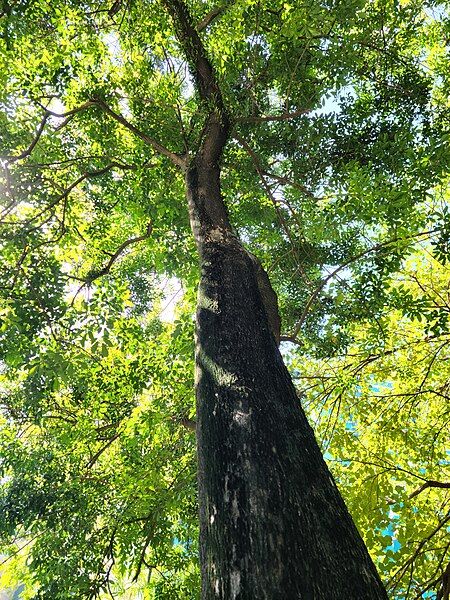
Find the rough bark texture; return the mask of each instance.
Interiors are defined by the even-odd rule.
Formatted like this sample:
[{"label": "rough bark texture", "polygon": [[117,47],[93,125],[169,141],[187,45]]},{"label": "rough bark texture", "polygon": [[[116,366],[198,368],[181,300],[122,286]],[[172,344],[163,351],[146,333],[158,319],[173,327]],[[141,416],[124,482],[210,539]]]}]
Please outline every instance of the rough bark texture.
[{"label": "rough bark texture", "polygon": [[374,566],[328,470],[297,397],[296,392],[278,349],[279,323],[275,297],[267,275],[254,257],[244,249],[232,231],[220,189],[220,157],[229,134],[230,124],[215,74],[188,10],[182,0],[161,0],[172,17],[177,38],[189,64],[207,115],[201,137],[193,157],[186,157],[186,182],[191,224],[199,252],[201,267],[197,319],[196,375],[202,600],[387,600],[386,595]]},{"label": "rough bark texture", "polygon": [[270,329],[258,287],[252,260],[234,237],[224,234],[223,239],[209,240],[202,245],[202,268],[197,320],[197,426],[199,465],[199,497],[201,516],[201,534],[202,599],[244,600],[281,599],[365,600],[387,598],[374,566],[326,466],[311,429],[301,408],[294,388]]},{"label": "rough bark texture", "polygon": [[336,600],[386,600],[387,596],[373,564],[324,461],[311,428],[299,403],[296,392],[278,349],[277,336],[279,321],[274,315],[276,300],[267,275],[255,257],[246,251],[232,231],[220,191],[220,169],[207,152],[200,152],[191,163],[186,178],[191,223],[199,251],[201,267],[197,320],[196,375],[202,600]]}]

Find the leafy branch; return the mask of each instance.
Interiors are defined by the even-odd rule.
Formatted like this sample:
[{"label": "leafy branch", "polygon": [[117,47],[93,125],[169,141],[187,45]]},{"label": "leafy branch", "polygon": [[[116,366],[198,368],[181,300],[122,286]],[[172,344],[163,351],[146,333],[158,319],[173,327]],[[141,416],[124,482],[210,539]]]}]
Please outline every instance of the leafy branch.
[{"label": "leafy branch", "polygon": [[123,242],[113,254],[111,254],[109,261],[100,269],[91,271],[85,279],[85,284],[91,284],[95,280],[105,275],[109,274],[112,267],[117,260],[124,252],[128,247],[135,244],[145,240],[149,238],[152,232],[153,228],[152,223],[149,221],[146,231],[143,235],[131,238]]},{"label": "leafy branch", "polygon": [[292,339],[296,339],[311,307],[314,303],[320,293],[331,279],[332,279],[341,271],[351,264],[357,261],[367,255],[376,252],[399,242],[421,237],[429,236],[439,231],[439,227],[434,229],[417,233],[410,236],[394,238],[390,240],[377,244],[368,249],[364,250],[345,261],[325,277],[320,283],[311,295],[306,303],[304,310],[292,333],[289,337]]},{"label": "leafy branch", "polygon": [[186,161],[184,157],[171,151],[162,145],[157,141],[143,132],[130,122],[122,115],[116,112],[107,104],[102,100],[98,98],[91,100],[107,114],[130,131],[160,154],[170,159],[172,163],[182,168],[186,167]]}]

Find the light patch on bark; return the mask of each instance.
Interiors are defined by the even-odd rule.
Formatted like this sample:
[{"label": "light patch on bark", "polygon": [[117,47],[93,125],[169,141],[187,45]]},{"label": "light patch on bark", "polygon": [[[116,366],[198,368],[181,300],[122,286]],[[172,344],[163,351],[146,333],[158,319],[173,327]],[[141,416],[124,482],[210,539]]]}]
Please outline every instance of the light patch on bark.
[{"label": "light patch on bark", "polygon": [[236,410],[233,416],[233,420],[239,425],[243,427],[248,426],[251,415],[251,409],[249,412],[245,412],[240,410]]},{"label": "light patch on bark", "polygon": [[213,300],[206,295],[199,289],[198,298],[198,307],[211,311],[215,314],[219,314],[219,308],[217,300]]},{"label": "light patch on bark", "polygon": [[229,500],[228,481],[228,474],[225,475],[224,486],[224,500],[225,504],[227,504]]},{"label": "light patch on bark", "polygon": [[226,386],[230,387],[234,385],[237,381],[237,377],[235,374],[225,370],[216,363],[206,354],[201,350],[200,351],[199,359],[202,365],[211,375],[216,383],[221,386]]},{"label": "light patch on bark", "polygon": [[240,515],[238,503],[236,495],[234,495],[232,502],[232,516],[235,522],[236,522]]},{"label": "light patch on bark", "polygon": [[220,227],[215,227],[209,231],[207,237],[207,241],[218,242],[225,242],[227,238],[227,234],[228,232]]},{"label": "light patch on bark", "polygon": [[240,572],[236,570],[233,570],[230,575],[231,600],[235,600],[236,599],[240,591]]},{"label": "light patch on bark", "polygon": [[210,517],[210,524],[213,524],[215,520],[215,515],[217,514],[217,510],[216,506],[213,506],[212,509],[212,513]]}]

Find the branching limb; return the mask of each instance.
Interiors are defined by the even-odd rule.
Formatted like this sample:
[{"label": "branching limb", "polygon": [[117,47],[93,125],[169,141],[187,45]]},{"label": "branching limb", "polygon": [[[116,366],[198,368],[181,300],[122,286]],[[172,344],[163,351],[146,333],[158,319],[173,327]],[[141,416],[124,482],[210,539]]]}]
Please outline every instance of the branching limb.
[{"label": "branching limb", "polygon": [[[31,155],[31,154],[41,137],[48,121],[51,116],[59,118],[70,118],[77,113],[82,111],[94,105],[96,103],[89,101],[80,106],[64,113],[57,113],[50,110],[38,102],[38,105],[44,110],[44,115],[40,123],[33,139],[28,148],[18,155],[6,157],[7,164],[12,164],[25,158]],[[61,128],[60,124],[59,128]]]},{"label": "branching limb", "polygon": [[149,238],[152,232],[152,223],[150,222],[147,226],[147,230],[143,235],[131,238],[122,243],[119,247],[111,256],[109,260],[106,265],[99,270],[95,270],[90,273],[86,279],[84,283],[91,284],[95,280],[109,273],[113,265],[116,261],[123,253],[128,247]]},{"label": "branching limb", "polygon": [[216,104],[216,107],[223,111],[222,98],[212,66],[209,60],[205,49],[197,31],[192,23],[192,19],[187,7],[182,0],[162,0],[172,18],[177,37],[195,77],[201,99]]},{"label": "branching limb", "polygon": [[288,185],[299,190],[308,197],[314,200],[320,200],[320,197],[315,196],[307,187],[285,176],[281,176],[269,171],[262,169],[262,174],[268,178],[278,182],[284,185]]},{"label": "branching limb", "polygon": [[118,439],[120,434],[118,433],[117,433],[111,437],[91,458],[88,462],[86,466],[86,468],[90,469],[97,461],[103,452],[104,452],[108,449],[111,444]]},{"label": "branching limb", "polygon": [[[154,166],[149,161],[140,166],[123,163],[116,161],[114,161],[102,168],[91,171],[87,171],[80,176],[66,188],[62,190],[58,196],[36,214],[29,218],[21,221],[4,221],[0,220],[0,225],[20,226],[25,225],[29,225],[34,222],[40,217],[52,209],[63,200],[65,201],[73,190],[81,183],[87,179],[94,178],[102,175],[115,168],[123,170],[135,170],[139,168],[146,168]],[[48,221],[44,221],[44,223],[40,223],[38,226],[24,232],[26,234],[38,229]]]},{"label": "branching limb", "polygon": [[409,495],[409,499],[411,499],[415,497],[421,493],[423,491],[429,488],[435,488],[450,489],[450,482],[442,482],[434,480],[428,480],[412,493]]},{"label": "branching limb", "polygon": [[186,161],[184,157],[171,151],[149,136],[140,130],[126,119],[124,116],[110,108],[102,99],[93,99],[92,101],[98,106],[107,114],[153,148],[158,153],[170,159],[172,163],[184,169],[186,165]]},{"label": "branching limb", "polygon": [[91,107],[96,106],[100,108],[107,114],[149,145],[158,153],[168,158],[179,167],[184,168],[186,162],[184,157],[172,152],[157,141],[140,130],[119,113],[116,112],[105,103],[102,99],[97,98],[93,98],[78,107],[62,113],[58,113],[49,109],[42,104],[38,103],[44,112],[44,115],[35,135],[29,147],[20,154],[16,156],[6,157],[7,164],[11,164],[29,156],[39,141],[50,117],[61,118],[66,119],[55,129],[58,131],[70,122],[74,115]]},{"label": "branching limb", "polygon": [[[9,225],[13,226],[28,225],[34,222],[47,212],[53,208],[63,200],[67,199],[70,193],[81,183],[85,180],[91,178],[103,175],[104,174],[115,167],[124,168],[120,163],[111,163],[108,165],[98,170],[90,171],[84,173],[65,189],[53,200],[44,208],[28,219],[21,221],[0,221],[0,225]],[[35,230],[36,228],[32,228],[34,229],[23,232],[28,233]],[[37,228],[42,227],[42,222]]]},{"label": "branching limb", "polygon": [[91,271],[85,278],[74,276],[67,273],[64,275],[69,279],[82,282],[82,284],[75,293],[72,299],[70,306],[73,306],[80,292],[86,287],[92,284],[93,281],[109,273],[113,265],[122,254],[129,246],[144,240],[150,236],[152,232],[152,223],[150,222],[147,226],[147,230],[145,234],[129,239],[122,243],[114,253],[110,255],[110,258],[106,265],[100,269]]},{"label": "branching limb", "polygon": [[38,101],[37,103],[42,109],[45,115],[54,117],[59,118],[67,118],[72,116],[86,109],[96,105],[94,101],[89,100],[79,106],[64,112],[60,113],[53,111],[49,109],[40,103]]},{"label": "branching limb", "polygon": [[7,164],[11,164],[15,162],[19,161],[29,156],[39,141],[44,130],[46,124],[51,114],[46,113],[42,119],[39,125],[35,135],[30,145],[21,153],[19,155],[6,157]]}]

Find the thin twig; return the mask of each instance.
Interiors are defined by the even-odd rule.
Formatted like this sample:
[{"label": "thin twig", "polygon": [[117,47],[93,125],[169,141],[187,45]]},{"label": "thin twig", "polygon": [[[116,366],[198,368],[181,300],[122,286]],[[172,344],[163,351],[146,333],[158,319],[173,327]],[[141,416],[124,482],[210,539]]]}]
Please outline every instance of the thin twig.
[{"label": "thin twig", "polygon": [[291,112],[287,111],[279,115],[264,115],[258,116],[256,115],[244,117],[238,117],[234,119],[234,123],[256,123],[273,122],[290,120],[306,114],[312,111],[310,109],[303,108]]}]

